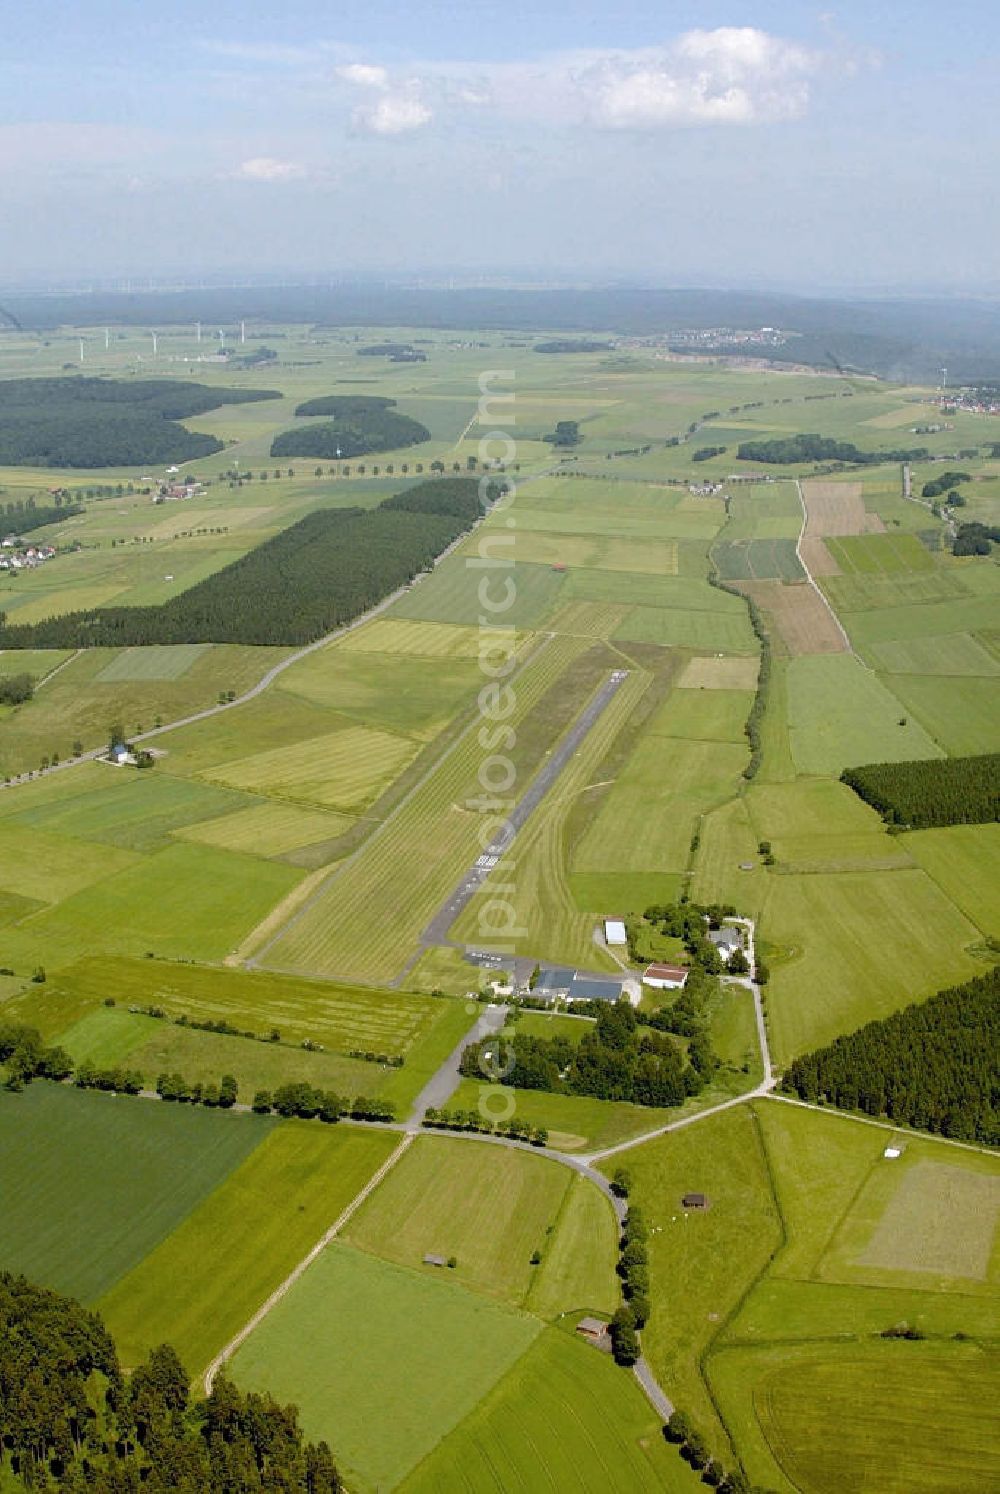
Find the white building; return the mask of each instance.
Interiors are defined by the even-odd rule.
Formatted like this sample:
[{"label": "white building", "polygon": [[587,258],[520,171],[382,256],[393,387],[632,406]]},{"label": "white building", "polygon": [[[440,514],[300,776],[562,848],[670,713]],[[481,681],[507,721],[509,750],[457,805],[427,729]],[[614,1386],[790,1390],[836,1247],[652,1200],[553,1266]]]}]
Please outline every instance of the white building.
[{"label": "white building", "polygon": [[715,947],[723,961],[727,962],[733,954],[742,949],[742,940],[739,930],[732,926],[724,926],[718,930],[709,931],[708,939]]},{"label": "white building", "polygon": [[627,945],[627,933],[624,921],[617,919],[607,919],[604,923],[605,942],[609,945],[622,946]]},{"label": "white building", "polygon": [[655,963],[648,966],[643,975],[642,980],[643,984],[655,989],[681,989],[685,984],[689,973],[688,968],[669,964]]}]

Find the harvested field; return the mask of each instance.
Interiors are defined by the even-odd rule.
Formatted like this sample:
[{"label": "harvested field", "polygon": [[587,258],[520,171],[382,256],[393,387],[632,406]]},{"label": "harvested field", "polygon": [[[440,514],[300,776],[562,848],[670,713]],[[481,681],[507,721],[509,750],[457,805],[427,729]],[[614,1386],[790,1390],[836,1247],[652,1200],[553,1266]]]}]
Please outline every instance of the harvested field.
[{"label": "harvested field", "polygon": [[802,561],[814,577],[821,577],[841,574],[840,567],[821,537],[807,535],[800,542],[799,551]]},{"label": "harvested field", "polygon": [[745,656],[716,656],[692,658],[686,666],[677,682],[678,688],[690,689],[735,690],[755,689],[757,680],[758,659]]},{"label": "harvested field", "polygon": [[816,481],[804,481],[801,486],[807,512],[805,538],[819,538],[884,532],[884,523],[877,515],[868,513],[864,507],[862,483],[858,482],[851,483]]},{"label": "harvested field", "polygon": [[766,612],[769,626],[780,643],[791,656],[810,654],[848,652],[848,646],[833,617],[813,587],[801,584],[794,585],[772,581],[735,583]]}]

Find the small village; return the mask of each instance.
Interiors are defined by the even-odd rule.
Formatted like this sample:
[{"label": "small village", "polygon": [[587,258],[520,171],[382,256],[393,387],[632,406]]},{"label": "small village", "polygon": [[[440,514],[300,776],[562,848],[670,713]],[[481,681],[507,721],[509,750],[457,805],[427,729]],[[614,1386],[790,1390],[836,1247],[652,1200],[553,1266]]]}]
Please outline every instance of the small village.
[{"label": "small village", "polygon": [[0,542],[0,571],[13,572],[33,569],[54,558],[57,552],[53,546],[25,544],[24,540],[14,535],[9,535]]}]

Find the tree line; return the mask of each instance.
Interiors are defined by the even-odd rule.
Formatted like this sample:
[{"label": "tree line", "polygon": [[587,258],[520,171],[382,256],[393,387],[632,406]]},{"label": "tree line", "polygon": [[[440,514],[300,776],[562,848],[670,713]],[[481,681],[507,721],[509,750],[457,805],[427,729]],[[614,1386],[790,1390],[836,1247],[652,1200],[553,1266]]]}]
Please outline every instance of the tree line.
[{"label": "tree line", "polygon": [[822,461],[834,461],[866,465],[919,460],[927,456],[927,448],[873,452],[863,451],[852,443],[811,433],[782,438],[773,438],[744,442],[737,447],[737,458],[781,465],[786,465]]},{"label": "tree line", "polygon": [[76,516],[84,512],[83,505],[72,503],[63,504],[59,499],[55,506],[36,506],[34,499],[28,498],[26,505],[9,503],[6,506],[7,517],[15,521],[9,527],[14,534],[21,536],[50,524],[58,523],[67,518]]},{"label": "tree line", "polygon": [[[110,647],[203,642],[279,645],[304,645],[347,623],[433,565],[434,560],[467,529],[480,512],[479,483],[470,477],[422,483],[368,511],[356,508],[316,510],[207,579],[159,605],[108,607],[70,613],[33,624],[10,624],[0,613],[0,648],[47,648]],[[499,487],[491,487],[487,498],[499,494]]]},{"label": "tree line", "polygon": [[126,1380],[113,1342],[99,1314],[68,1298],[6,1271],[0,1273],[0,1483],[29,1490],[56,1488],[76,1494],[96,1489],[111,1494],[281,1494],[337,1494],[342,1485],[327,1443],[304,1443],[295,1407],[278,1405],[269,1394],[243,1393],[221,1374],[206,1400],[191,1401],[189,1374],[170,1345],[158,1346]]},{"label": "tree line", "polygon": [[607,1003],[598,1014],[594,1030],[587,1033],[576,1046],[565,1037],[544,1038],[515,1032],[511,1041],[489,1037],[466,1047],[460,1063],[463,1076],[477,1078],[503,1071],[504,1082],[516,1087],[662,1107],[678,1106],[704,1087],[716,1062],[710,1052],[692,1043],[687,1056],[670,1035],[647,1027],[640,1030],[639,1020],[630,1002]]},{"label": "tree line", "polygon": [[1000,1048],[1000,965],[990,972],[877,1021],[795,1060],[781,1081],[783,1090],[811,1103],[825,1103],[954,1138],[1000,1146],[1000,1082],[995,1058]]},{"label": "tree line", "polygon": [[877,811],[889,825],[917,829],[965,823],[988,823],[1000,819],[1000,753],[973,756],[871,764],[845,769],[840,779]]},{"label": "tree line", "polygon": [[223,443],[214,436],[190,431],[178,422],[225,405],[280,397],[277,391],[214,388],[191,381],[159,380],[114,381],[99,377],[0,380],[0,464],[88,468],[186,461],[222,450]]}]

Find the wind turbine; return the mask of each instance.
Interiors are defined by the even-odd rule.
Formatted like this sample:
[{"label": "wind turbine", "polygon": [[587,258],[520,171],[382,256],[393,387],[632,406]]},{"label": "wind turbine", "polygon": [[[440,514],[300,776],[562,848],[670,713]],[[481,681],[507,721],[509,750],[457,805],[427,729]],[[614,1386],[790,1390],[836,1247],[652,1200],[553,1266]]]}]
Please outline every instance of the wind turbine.
[{"label": "wind turbine", "polygon": [[245,324],[245,320],[241,320],[241,334],[240,338],[241,344],[245,344],[246,340]]},{"label": "wind turbine", "polygon": [[152,338],[153,352],[154,359],[157,355],[158,351],[158,341],[156,332],[155,331],[151,333]]},{"label": "wind turbine", "polygon": [[106,327],[104,331],[105,345],[106,352],[109,348],[110,339],[109,335],[109,331]]},{"label": "wind turbine", "polygon": [[942,380],[941,387],[943,391],[947,389],[947,367],[942,367],[940,371]]},{"label": "wind turbine", "polygon": [[196,339],[199,344],[202,339],[202,328],[201,323],[199,320],[196,324]]},{"label": "wind turbine", "polygon": [[79,339],[80,351],[80,359],[81,365],[84,361],[84,340],[82,337]]}]

